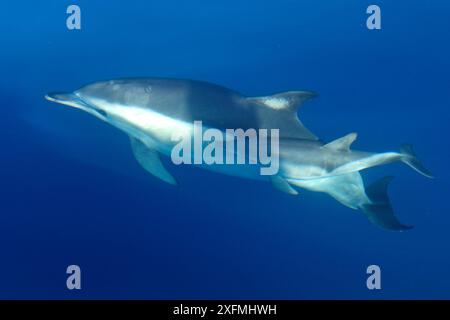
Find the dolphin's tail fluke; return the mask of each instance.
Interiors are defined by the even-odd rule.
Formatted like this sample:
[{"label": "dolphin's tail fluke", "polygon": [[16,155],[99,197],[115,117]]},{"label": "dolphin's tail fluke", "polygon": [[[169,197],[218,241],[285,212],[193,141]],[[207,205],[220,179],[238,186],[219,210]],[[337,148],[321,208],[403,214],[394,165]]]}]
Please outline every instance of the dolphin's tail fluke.
[{"label": "dolphin's tail fluke", "polygon": [[364,204],[361,207],[362,210],[372,223],[384,229],[395,231],[406,231],[414,227],[401,224],[394,214],[393,210],[388,197],[387,190],[388,185],[393,178],[394,177],[387,176],[377,181],[368,187],[365,191],[370,200],[370,203]]},{"label": "dolphin's tail fluke", "polygon": [[425,168],[421,162],[418,159],[411,145],[409,144],[405,144],[400,147],[401,153],[401,161],[403,162],[421,174],[425,176],[430,178],[434,178],[434,177],[429,170]]}]

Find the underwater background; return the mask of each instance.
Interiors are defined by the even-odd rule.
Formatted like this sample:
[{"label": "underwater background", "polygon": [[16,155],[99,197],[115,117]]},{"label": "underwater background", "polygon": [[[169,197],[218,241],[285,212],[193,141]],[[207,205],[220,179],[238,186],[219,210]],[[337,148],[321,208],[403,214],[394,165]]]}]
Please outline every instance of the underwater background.
[{"label": "underwater background", "polygon": [[[443,1],[320,1],[306,0],[250,1],[224,0],[156,1],[49,0],[4,2],[0,14],[0,105],[0,298],[9,299],[335,299],[450,298],[450,178],[449,169],[450,99],[450,3]],[[50,91],[71,91],[93,81],[134,76],[190,78],[216,83],[253,97],[291,90],[314,90],[320,95],[300,109],[300,118],[311,131],[327,142],[353,131],[360,134],[352,148],[370,151],[397,150],[402,142],[413,144],[420,159],[437,177],[431,181],[402,164],[392,164],[363,171],[366,184],[388,174],[395,177],[388,191],[395,211],[401,222],[416,226],[413,230],[401,233],[384,231],[371,224],[361,212],[346,208],[327,195],[303,191],[295,197],[278,192],[270,184],[235,178],[185,166],[166,165],[180,183],[178,187],[169,186],[146,173],[133,158],[127,135],[83,112],[46,101],[43,96]],[[82,269],[82,290],[66,289],[66,268],[73,263]],[[66,8],[73,3],[81,6],[82,30],[68,30]],[[381,290],[366,289],[366,268],[373,263],[381,267]],[[381,7],[382,30],[368,30],[366,8],[373,3]]]}]

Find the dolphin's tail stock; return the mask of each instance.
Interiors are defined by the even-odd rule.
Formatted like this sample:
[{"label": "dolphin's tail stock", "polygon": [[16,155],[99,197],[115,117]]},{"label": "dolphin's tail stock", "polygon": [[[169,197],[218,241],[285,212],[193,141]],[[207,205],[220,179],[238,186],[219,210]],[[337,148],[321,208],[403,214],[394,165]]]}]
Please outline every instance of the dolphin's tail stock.
[{"label": "dolphin's tail stock", "polygon": [[369,220],[374,224],[384,229],[394,231],[405,231],[413,228],[414,227],[401,224],[394,214],[387,192],[388,185],[393,178],[394,177],[388,176],[378,180],[368,187],[367,187],[365,191],[371,202],[360,205],[362,206],[360,207]]},{"label": "dolphin's tail stock", "polygon": [[425,168],[421,162],[418,159],[411,145],[409,144],[405,144],[400,147],[401,153],[401,161],[403,162],[421,174],[429,178],[434,178],[434,177],[429,170]]}]

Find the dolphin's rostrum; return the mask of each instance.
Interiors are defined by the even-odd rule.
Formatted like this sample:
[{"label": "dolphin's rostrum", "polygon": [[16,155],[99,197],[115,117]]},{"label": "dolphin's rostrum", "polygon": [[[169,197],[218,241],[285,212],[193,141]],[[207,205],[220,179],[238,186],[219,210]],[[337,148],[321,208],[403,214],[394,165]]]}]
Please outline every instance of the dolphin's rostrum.
[{"label": "dolphin's rostrum", "polygon": [[431,173],[419,162],[410,145],[403,145],[399,152],[371,153],[351,150],[350,146],[357,136],[355,132],[328,143],[324,143],[301,123],[297,115],[297,109],[307,100],[316,95],[310,91],[291,91],[263,97],[247,97],[221,86],[199,81],[157,78],[131,78],[97,82],[70,93],[50,93],[45,97],[51,101],[81,109],[122,130],[130,136],[132,149],[139,163],[149,172],[158,178],[170,184],[177,184],[176,179],[164,168],[159,155],[169,156],[174,144],[172,137],[177,132],[185,134],[190,130],[194,121],[202,121],[207,127],[222,130],[229,128],[279,129],[279,155],[280,169],[277,175],[263,176],[246,166],[201,166],[204,168],[245,178],[270,181],[276,188],[289,194],[298,194],[297,188],[327,193],[343,204],[353,209],[361,209],[371,222],[385,229],[400,231],[412,228],[400,223],[395,216],[387,195],[387,187],[392,177],[383,178],[366,188],[359,171],[371,167],[396,161],[401,161],[425,176],[432,177]]}]

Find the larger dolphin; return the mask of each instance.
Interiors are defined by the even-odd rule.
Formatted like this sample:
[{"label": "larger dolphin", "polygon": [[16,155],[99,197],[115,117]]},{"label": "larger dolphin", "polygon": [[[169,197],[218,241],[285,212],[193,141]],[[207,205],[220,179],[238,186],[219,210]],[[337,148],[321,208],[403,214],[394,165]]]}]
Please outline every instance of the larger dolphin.
[{"label": "larger dolphin", "polygon": [[290,194],[297,194],[297,187],[319,192],[325,192],[343,204],[353,209],[361,209],[371,222],[385,229],[401,231],[412,228],[400,223],[394,214],[387,195],[387,186],[391,177],[385,177],[365,189],[359,170],[395,161],[401,161],[427,177],[432,177],[429,171],[420,163],[409,145],[404,145],[399,152],[372,153],[350,150],[350,145],[356,138],[356,134],[352,133],[329,143],[322,142],[299,121],[296,110],[307,100],[316,95],[310,91],[291,91],[263,97],[247,97],[224,87],[205,82],[189,80],[156,78],[131,78],[97,82],[70,93],[50,93],[45,97],[51,101],[81,109],[118,128],[130,136],[132,149],[139,163],[149,172],[167,183],[176,184],[176,180],[164,167],[160,159],[160,154],[168,156],[176,143],[173,139],[174,135],[190,133],[194,121],[201,121],[208,127],[223,130],[230,128],[248,129],[252,128],[279,129],[280,143],[279,149],[280,169],[276,176],[264,176],[247,166],[239,167],[238,171],[235,166],[204,166],[205,168],[246,178],[271,181],[276,188]]}]

